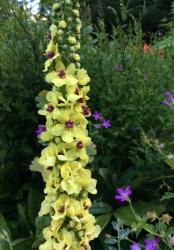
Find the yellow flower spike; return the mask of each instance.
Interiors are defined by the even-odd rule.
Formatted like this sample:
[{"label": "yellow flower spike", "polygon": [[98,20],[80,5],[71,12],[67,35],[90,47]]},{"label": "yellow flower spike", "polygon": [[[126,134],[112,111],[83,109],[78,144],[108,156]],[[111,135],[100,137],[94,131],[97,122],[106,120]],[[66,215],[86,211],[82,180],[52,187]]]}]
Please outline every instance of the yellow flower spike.
[{"label": "yellow flower spike", "polygon": [[[46,195],[44,200],[41,205],[39,216],[49,215],[51,220],[50,225],[44,229],[43,234],[45,243],[40,246],[39,250],[90,250],[90,241],[97,237],[100,232],[100,227],[96,225],[96,221],[94,216],[90,214],[91,201],[88,197],[88,193],[96,194],[96,180],[92,178],[90,169],[85,168],[91,159],[86,152],[91,143],[91,139],[88,135],[87,126],[88,122],[86,118],[92,114],[86,103],[89,98],[87,95],[90,89],[88,85],[90,78],[86,70],[81,68],[79,51],[80,47],[80,41],[81,23],[79,11],[80,7],[78,0],[62,0],[58,3],[55,3],[53,7],[53,16],[55,24],[51,25],[49,37],[50,41],[45,52],[47,59],[45,63],[46,81],[52,85],[52,90],[44,92],[43,100],[47,102],[39,112],[39,114],[45,116],[45,123],[44,130],[39,137],[47,146],[42,150],[40,158],[37,160],[46,176],[45,180],[46,184],[44,191]],[[57,21],[54,19],[58,17]]]}]

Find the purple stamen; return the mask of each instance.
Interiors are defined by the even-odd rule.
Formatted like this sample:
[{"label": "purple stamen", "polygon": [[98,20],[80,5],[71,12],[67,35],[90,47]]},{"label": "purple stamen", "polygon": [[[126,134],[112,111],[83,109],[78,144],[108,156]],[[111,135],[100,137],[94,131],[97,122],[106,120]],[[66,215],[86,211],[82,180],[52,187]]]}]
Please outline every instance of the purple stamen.
[{"label": "purple stamen", "polygon": [[63,70],[61,70],[58,75],[61,79],[64,79],[66,74],[65,75],[65,71]]},{"label": "purple stamen", "polygon": [[51,112],[55,109],[54,108],[52,105],[48,105],[47,109],[45,109],[49,112]]},{"label": "purple stamen", "polygon": [[56,54],[52,51],[49,51],[46,53],[46,57],[50,59],[54,57],[55,55]]},{"label": "purple stamen", "polygon": [[68,121],[66,121],[65,124],[67,127],[68,128],[73,128],[74,124],[74,122],[70,120]]}]

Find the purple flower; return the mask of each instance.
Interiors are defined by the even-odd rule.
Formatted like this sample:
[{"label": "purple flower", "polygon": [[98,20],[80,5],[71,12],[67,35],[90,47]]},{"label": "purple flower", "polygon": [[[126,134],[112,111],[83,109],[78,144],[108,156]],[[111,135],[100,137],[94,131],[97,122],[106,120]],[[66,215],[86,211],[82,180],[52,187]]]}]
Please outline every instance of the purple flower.
[{"label": "purple flower", "polygon": [[101,124],[95,124],[94,127],[96,129],[100,129],[101,128]]},{"label": "purple flower", "polygon": [[173,94],[169,91],[166,91],[164,94],[164,96],[171,97],[172,95]]},{"label": "purple flower", "polygon": [[100,120],[102,119],[102,113],[97,111],[95,111],[92,116],[93,116],[94,120],[97,120],[95,121]]},{"label": "purple flower", "polygon": [[45,125],[38,125],[38,127],[36,131],[35,132],[37,138],[39,138],[42,133],[46,131],[46,129]]},{"label": "purple flower", "polygon": [[170,239],[170,245],[173,246],[174,246],[174,237],[173,235]]},{"label": "purple flower", "polygon": [[121,72],[125,70],[124,69],[123,66],[119,65],[117,65],[113,67],[113,71]]},{"label": "purple flower", "polygon": [[169,96],[171,97],[168,97],[168,100],[174,103],[174,97],[173,96]]},{"label": "purple flower", "polygon": [[117,188],[116,190],[118,194],[118,195],[115,196],[116,201],[117,200],[120,200],[122,202],[128,201],[130,196],[132,195],[132,191],[130,187],[128,186],[124,188]]},{"label": "purple flower", "polygon": [[159,238],[152,238],[154,239],[149,239],[145,240],[145,246],[146,244],[145,249],[146,250],[158,250]]},{"label": "purple flower", "polygon": [[169,104],[167,100],[163,100],[162,105],[168,105]]},{"label": "purple flower", "polygon": [[131,250],[141,250],[141,246],[140,248],[139,244],[135,243],[133,243],[130,247]]},{"label": "purple flower", "polygon": [[106,129],[111,127],[111,123],[110,120],[103,120],[102,125],[105,129],[106,127]]}]

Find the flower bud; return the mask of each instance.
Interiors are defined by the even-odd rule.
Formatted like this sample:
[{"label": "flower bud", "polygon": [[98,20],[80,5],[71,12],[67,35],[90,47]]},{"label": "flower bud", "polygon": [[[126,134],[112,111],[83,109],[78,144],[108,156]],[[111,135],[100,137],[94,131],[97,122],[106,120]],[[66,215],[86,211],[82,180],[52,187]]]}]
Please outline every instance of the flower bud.
[{"label": "flower bud", "polygon": [[77,42],[75,37],[71,36],[68,37],[68,42],[73,45],[77,43],[75,42]]},{"label": "flower bud", "polygon": [[73,9],[72,11],[75,16],[78,17],[79,17],[79,11],[77,9]]},{"label": "flower bud", "polygon": [[53,6],[53,10],[56,11],[60,8],[60,4],[59,3],[55,3]]},{"label": "flower bud", "polygon": [[80,61],[80,55],[76,53],[73,54],[73,59],[76,61]]},{"label": "flower bud", "polygon": [[62,19],[59,23],[59,28],[65,29],[67,27],[67,23],[63,20]]}]

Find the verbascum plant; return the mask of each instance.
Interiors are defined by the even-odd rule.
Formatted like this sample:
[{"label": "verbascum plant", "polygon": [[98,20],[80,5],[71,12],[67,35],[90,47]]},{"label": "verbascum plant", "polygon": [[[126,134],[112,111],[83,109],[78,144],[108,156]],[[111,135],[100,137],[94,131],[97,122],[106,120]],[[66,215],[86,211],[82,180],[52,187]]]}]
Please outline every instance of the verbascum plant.
[{"label": "verbascum plant", "polygon": [[43,230],[45,243],[40,246],[39,250],[87,250],[91,248],[89,242],[98,236],[101,228],[96,223],[93,215],[89,211],[91,204],[88,194],[96,194],[96,180],[91,177],[91,171],[86,168],[89,162],[89,157],[87,153],[87,147],[91,144],[91,140],[88,136],[87,125],[87,119],[91,114],[86,102],[89,99],[87,95],[89,88],[88,84],[90,80],[86,70],[80,67],[80,55],[77,53],[80,48],[80,41],[81,23],[79,11],[80,6],[77,0],[61,0],[53,5],[53,23],[50,28],[49,43],[45,53],[47,59],[45,63],[46,82],[50,84],[50,91],[45,92],[47,102],[41,110],[39,110],[39,114],[46,117],[46,125],[40,125],[37,134],[39,138],[46,146],[42,151],[38,163],[44,168],[44,178],[46,185],[44,192],[45,194],[45,199],[42,203],[39,216],[50,215],[51,219],[50,225]]}]

